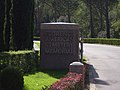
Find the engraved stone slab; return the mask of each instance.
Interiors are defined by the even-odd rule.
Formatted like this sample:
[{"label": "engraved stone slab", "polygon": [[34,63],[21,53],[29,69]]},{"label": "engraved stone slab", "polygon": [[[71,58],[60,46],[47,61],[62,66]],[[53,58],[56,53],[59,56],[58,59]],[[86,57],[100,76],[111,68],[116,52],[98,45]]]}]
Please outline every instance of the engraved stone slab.
[{"label": "engraved stone slab", "polygon": [[74,61],[78,61],[79,59],[78,53],[79,51],[79,26],[78,24],[68,23],[44,23],[42,24],[41,25],[41,35],[40,39],[41,43],[40,48],[40,65],[41,69],[67,69],[69,68],[69,64]]}]

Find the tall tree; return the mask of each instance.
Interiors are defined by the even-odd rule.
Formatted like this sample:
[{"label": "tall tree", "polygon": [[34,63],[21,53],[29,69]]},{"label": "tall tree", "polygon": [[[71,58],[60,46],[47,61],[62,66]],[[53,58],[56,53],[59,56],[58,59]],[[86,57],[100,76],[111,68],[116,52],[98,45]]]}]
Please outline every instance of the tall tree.
[{"label": "tall tree", "polygon": [[40,31],[41,31],[40,28],[40,26],[43,21],[43,11],[45,4],[46,0],[35,0],[35,28],[36,32],[39,32],[39,33],[36,33],[40,35]]},{"label": "tall tree", "polygon": [[3,35],[4,37],[3,32],[4,28],[4,24],[5,10],[5,0],[0,0],[0,52],[3,51],[4,51],[4,44]]},{"label": "tall tree", "polygon": [[116,3],[116,7],[110,12],[110,14],[112,18],[112,20],[110,21],[112,21],[111,25],[112,23],[112,27],[114,32],[114,38],[119,38],[120,40],[120,1]]},{"label": "tall tree", "polygon": [[[63,7],[65,7],[66,12],[65,10],[67,16],[68,16],[68,22],[71,22],[71,18],[73,15],[78,7],[79,6],[79,0],[62,0],[61,4],[62,3],[62,5],[64,5]],[[62,2],[63,2],[63,3]]]},{"label": "tall tree", "polygon": [[110,9],[111,11],[114,7],[116,2],[117,4],[118,0],[105,0],[105,14],[106,22],[106,26],[107,38],[110,38],[110,20],[109,15]]},{"label": "tall tree", "polygon": [[[88,1],[84,0],[83,0],[84,2],[85,4],[86,2],[87,7],[91,10],[89,11],[92,12],[92,13],[90,13],[90,25],[91,29],[93,27],[95,28],[90,30],[93,30],[93,34],[95,35],[95,38],[98,33],[99,32],[103,31],[106,32],[104,31],[105,29],[107,33],[106,36],[108,38],[110,38],[110,29],[111,25],[110,27],[111,23],[110,20],[111,18],[109,14],[112,9],[114,8],[115,4],[117,1],[118,0],[96,0],[98,1],[94,0],[86,0]],[[91,6],[87,6],[89,5],[91,4]],[[92,16],[94,15],[94,17]],[[91,36],[92,38],[92,35]],[[92,14],[93,13],[93,15]]]},{"label": "tall tree", "polygon": [[104,30],[103,29],[103,0],[99,0],[100,4],[100,31]]},{"label": "tall tree", "polygon": [[13,10],[12,14],[13,13],[12,28],[13,37],[14,49],[17,50],[32,49],[33,45],[33,19],[34,15],[33,17],[34,13],[33,15],[34,11],[34,0],[13,0]]},{"label": "tall tree", "polygon": [[105,3],[105,12],[106,22],[106,26],[107,38],[110,38],[110,28],[109,17],[108,6],[108,2],[110,1],[106,0]]},{"label": "tall tree", "polygon": [[54,21],[57,22],[57,4],[58,4],[57,0],[53,0],[51,3],[54,11]]},{"label": "tall tree", "polygon": [[96,37],[94,36],[94,32],[93,19],[93,13],[92,4],[92,0],[89,0],[89,4],[90,14],[90,28],[91,34],[91,38],[92,38]]}]

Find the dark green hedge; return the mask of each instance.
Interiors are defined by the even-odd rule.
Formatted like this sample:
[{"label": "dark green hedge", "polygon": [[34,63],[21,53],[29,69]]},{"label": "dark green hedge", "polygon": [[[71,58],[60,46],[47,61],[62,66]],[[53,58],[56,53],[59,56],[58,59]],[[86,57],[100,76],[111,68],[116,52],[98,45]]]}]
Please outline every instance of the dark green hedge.
[{"label": "dark green hedge", "polygon": [[23,73],[30,73],[35,71],[36,69],[37,62],[38,58],[37,60],[38,57],[37,54],[32,51],[16,51],[18,52],[13,51],[11,52],[6,52],[0,53],[0,65],[1,63],[0,68],[1,70],[10,65],[20,69]]},{"label": "dark green hedge", "polygon": [[23,90],[24,82],[23,75],[19,69],[9,66],[7,67],[6,68],[2,70],[0,78],[1,82],[0,80],[0,86],[1,84],[0,90]]},{"label": "dark green hedge", "polygon": [[111,39],[103,38],[84,38],[83,41],[85,43],[93,43],[102,44],[115,45],[120,46],[120,39],[116,39],[112,38]]},{"label": "dark green hedge", "polygon": [[12,0],[12,17],[13,15],[12,20],[12,37],[10,37],[14,39],[12,39],[13,41],[13,45],[10,46],[12,46],[12,50],[24,50],[26,49],[31,50],[33,47],[33,38],[34,22],[34,0]]},{"label": "dark green hedge", "polygon": [[0,0],[0,52],[3,51],[4,51],[4,36],[3,38],[4,25],[5,11],[5,0]]}]

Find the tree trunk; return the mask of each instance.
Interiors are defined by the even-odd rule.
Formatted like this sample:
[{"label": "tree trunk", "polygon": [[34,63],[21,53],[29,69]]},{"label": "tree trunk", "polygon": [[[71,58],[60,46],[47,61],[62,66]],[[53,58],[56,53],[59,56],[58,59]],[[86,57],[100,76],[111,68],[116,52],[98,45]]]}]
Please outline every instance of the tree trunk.
[{"label": "tree trunk", "polygon": [[52,2],[52,5],[54,9],[54,22],[57,22],[57,1],[55,0]]},{"label": "tree trunk", "polygon": [[10,35],[10,14],[11,4],[11,0],[5,0],[5,40],[4,38],[5,42],[5,51],[9,51],[9,47]]},{"label": "tree trunk", "polygon": [[39,5],[37,9],[37,28],[41,34],[41,24],[43,21],[42,22],[43,12],[44,7],[44,3],[43,1],[41,6]]},{"label": "tree trunk", "polygon": [[106,0],[105,5],[105,9],[106,7],[105,12],[106,22],[106,26],[107,38],[110,38],[110,27],[109,20],[108,7],[108,0]]},{"label": "tree trunk", "polygon": [[54,8],[54,21],[57,22],[57,15],[56,8]]},{"label": "tree trunk", "polygon": [[101,0],[100,3],[100,31],[104,30],[103,29],[103,7],[102,2],[104,1]]},{"label": "tree trunk", "polygon": [[89,1],[90,13],[90,28],[91,34],[91,38],[92,38],[96,37],[94,35],[94,31],[93,20],[92,7],[92,1],[91,0]]},{"label": "tree trunk", "polygon": [[68,17],[68,22],[71,23],[71,19],[70,10],[70,2],[68,0],[68,7],[67,11]]},{"label": "tree trunk", "polygon": [[4,28],[4,24],[5,10],[5,0],[0,0],[0,52],[4,51],[4,43],[3,36],[4,38],[3,32]]}]

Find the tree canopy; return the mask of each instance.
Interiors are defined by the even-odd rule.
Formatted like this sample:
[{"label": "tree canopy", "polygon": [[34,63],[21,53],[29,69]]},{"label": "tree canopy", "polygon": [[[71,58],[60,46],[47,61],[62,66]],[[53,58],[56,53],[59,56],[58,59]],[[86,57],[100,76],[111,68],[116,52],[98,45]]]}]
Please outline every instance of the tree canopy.
[{"label": "tree canopy", "polygon": [[[101,37],[114,38],[120,38],[120,33],[119,29],[120,17],[119,18],[120,10],[120,1],[118,0],[43,0],[36,0],[36,2],[42,2],[38,5],[45,7],[42,7],[38,10],[42,11],[40,15],[41,17],[41,22],[56,22],[60,21],[65,22],[72,22],[79,23],[80,25],[80,30],[83,37],[96,37],[103,38]],[[38,7],[37,5],[36,7]]]}]

